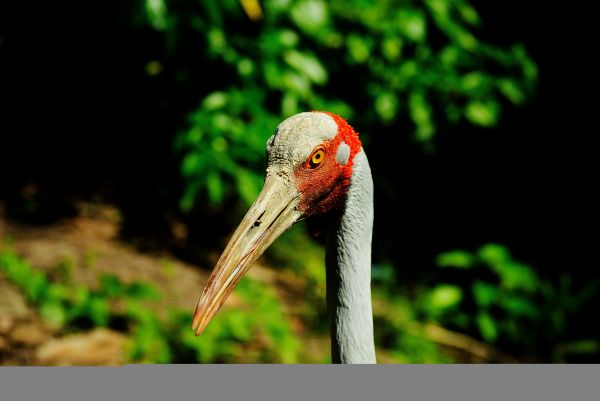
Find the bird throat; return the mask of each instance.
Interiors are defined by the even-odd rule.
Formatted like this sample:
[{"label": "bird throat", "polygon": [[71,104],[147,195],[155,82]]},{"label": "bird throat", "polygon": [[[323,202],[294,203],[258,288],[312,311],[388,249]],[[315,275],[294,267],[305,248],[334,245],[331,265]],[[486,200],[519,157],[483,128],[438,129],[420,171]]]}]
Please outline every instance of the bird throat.
[{"label": "bird throat", "polygon": [[326,234],[327,303],[331,338],[332,359],[333,363],[376,363],[374,341],[370,283],[371,275],[371,247],[373,216],[373,183],[367,158],[362,150],[355,156],[355,165],[345,200],[345,205],[334,228]]}]

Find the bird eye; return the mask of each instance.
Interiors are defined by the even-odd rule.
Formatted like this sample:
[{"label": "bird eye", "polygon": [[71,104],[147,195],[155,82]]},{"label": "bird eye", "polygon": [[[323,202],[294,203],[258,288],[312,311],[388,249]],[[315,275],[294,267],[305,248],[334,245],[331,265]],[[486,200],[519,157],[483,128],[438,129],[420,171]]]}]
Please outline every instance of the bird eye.
[{"label": "bird eye", "polygon": [[320,148],[313,152],[313,153],[310,159],[310,164],[311,168],[314,168],[322,162],[324,158],[325,154],[325,153],[323,149]]}]

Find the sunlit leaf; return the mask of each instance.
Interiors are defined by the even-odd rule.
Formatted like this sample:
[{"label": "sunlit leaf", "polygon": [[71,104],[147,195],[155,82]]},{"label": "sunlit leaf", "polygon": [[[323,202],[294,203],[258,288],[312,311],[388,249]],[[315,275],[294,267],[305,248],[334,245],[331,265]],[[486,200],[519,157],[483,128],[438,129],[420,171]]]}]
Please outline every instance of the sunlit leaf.
[{"label": "sunlit leaf", "polygon": [[228,100],[228,94],[222,91],[218,91],[212,93],[205,98],[202,103],[202,107],[208,110],[213,110],[223,108],[227,104]]},{"label": "sunlit leaf", "polygon": [[295,50],[290,50],[284,53],[284,60],[298,71],[302,72],[316,84],[324,84],[327,80],[327,72],[321,63],[314,55],[307,53],[302,53]]},{"label": "sunlit leaf", "polygon": [[65,324],[67,317],[64,306],[59,302],[45,302],[39,307],[40,314],[45,321],[49,323],[52,327],[56,328],[60,328]]},{"label": "sunlit leaf", "polygon": [[292,91],[297,94],[307,96],[310,92],[310,82],[305,75],[296,73],[288,72],[283,75],[283,81],[284,85],[287,89]]},{"label": "sunlit leaf", "polygon": [[453,307],[457,305],[461,302],[463,296],[462,291],[459,287],[453,285],[445,284],[436,286],[429,295],[429,304],[431,308],[438,309],[445,309]]},{"label": "sunlit leaf", "polygon": [[298,102],[298,98],[294,93],[286,92],[282,99],[282,114],[286,116],[290,116],[297,113],[299,110]]},{"label": "sunlit leaf", "polygon": [[470,101],[466,106],[465,111],[465,115],[472,123],[486,127],[494,126],[497,122],[500,110],[498,104],[493,101]]},{"label": "sunlit leaf", "polygon": [[298,34],[294,31],[288,29],[284,29],[284,30],[277,31],[278,37],[279,42],[282,46],[291,48],[295,47],[298,43],[299,39]]},{"label": "sunlit leaf", "polygon": [[161,31],[167,29],[167,8],[164,0],[145,0],[146,13],[148,20],[154,28]]},{"label": "sunlit leaf", "polygon": [[420,41],[424,39],[426,32],[426,25],[425,18],[421,11],[416,9],[406,8],[400,10],[397,15],[397,21],[398,25],[403,31],[407,38],[414,41]]},{"label": "sunlit leaf", "polygon": [[291,17],[298,27],[307,32],[313,34],[317,32],[324,27],[328,19],[328,11],[326,3],[320,0],[300,0],[294,4],[291,10]]}]

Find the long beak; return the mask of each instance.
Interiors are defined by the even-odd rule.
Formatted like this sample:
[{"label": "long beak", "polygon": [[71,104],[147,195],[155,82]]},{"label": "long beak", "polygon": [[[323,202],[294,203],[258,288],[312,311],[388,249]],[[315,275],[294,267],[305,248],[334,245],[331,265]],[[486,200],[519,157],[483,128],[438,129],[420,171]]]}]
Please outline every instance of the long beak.
[{"label": "long beak", "polygon": [[277,176],[272,176],[267,178],[260,194],[237,228],[216,265],[204,289],[196,308],[192,324],[192,328],[196,335],[200,335],[224,303],[237,284],[253,263],[268,247],[272,242],[300,218],[301,214],[296,208],[299,201],[299,193],[293,184],[287,183],[281,178]]}]

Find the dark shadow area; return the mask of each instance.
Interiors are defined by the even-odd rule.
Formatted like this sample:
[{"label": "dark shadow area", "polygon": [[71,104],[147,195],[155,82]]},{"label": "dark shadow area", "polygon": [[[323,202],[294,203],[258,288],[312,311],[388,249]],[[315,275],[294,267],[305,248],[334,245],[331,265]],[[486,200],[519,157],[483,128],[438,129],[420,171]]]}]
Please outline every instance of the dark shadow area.
[{"label": "dark shadow area", "polygon": [[[221,249],[224,240],[244,212],[235,202],[198,208],[188,215],[181,212],[178,205],[183,188],[179,155],[173,150],[175,135],[186,126],[187,113],[228,74],[193,51],[194,46],[205,46],[205,38],[187,26],[177,32],[195,45],[168,57],[155,31],[134,21],[135,2],[67,5],[43,2],[32,11],[27,3],[5,1],[0,7],[0,197],[9,218],[33,224],[46,224],[75,215],[78,201],[115,204],[123,216],[122,237],[144,249],[167,248],[183,259],[207,262],[206,250]],[[595,49],[583,48],[582,41],[592,35],[578,10],[512,1],[506,2],[474,2],[484,22],[480,36],[500,45],[522,42],[538,65],[540,74],[537,95],[521,108],[505,107],[499,125],[486,129],[464,124],[441,127],[432,152],[426,151],[404,132],[411,130],[408,121],[370,128],[365,143],[376,185],[376,214],[373,253],[374,263],[390,262],[397,267],[399,283],[429,279],[434,261],[437,254],[454,248],[474,249],[489,241],[507,245],[518,259],[534,266],[540,276],[556,282],[564,271],[573,275],[575,289],[598,277],[595,264],[596,199],[592,194],[597,181],[594,173],[595,149],[591,144],[595,103],[588,98],[596,71],[587,58]],[[348,73],[338,70],[331,81],[352,96]],[[184,243],[174,238],[173,226],[184,222],[188,235]],[[587,321],[572,322],[573,326],[588,326],[587,335],[600,335]],[[154,60],[171,60],[159,67],[163,73],[153,72],[149,66]],[[360,117],[352,124],[361,132]]]}]

